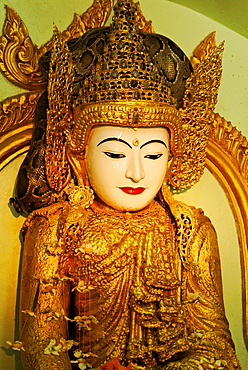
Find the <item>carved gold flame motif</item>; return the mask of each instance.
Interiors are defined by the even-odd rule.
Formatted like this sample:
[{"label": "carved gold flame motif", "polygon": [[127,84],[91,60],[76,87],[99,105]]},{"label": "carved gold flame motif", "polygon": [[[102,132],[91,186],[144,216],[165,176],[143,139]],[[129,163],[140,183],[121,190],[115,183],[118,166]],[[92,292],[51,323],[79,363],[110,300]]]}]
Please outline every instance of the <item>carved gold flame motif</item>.
[{"label": "carved gold flame motif", "polygon": [[39,52],[37,46],[33,44],[33,43],[24,24],[16,12],[7,6],[6,9],[7,13],[3,31],[4,33],[0,40],[0,67],[5,76],[13,83],[27,90],[43,90],[45,87],[45,82],[41,73],[38,68]]}]

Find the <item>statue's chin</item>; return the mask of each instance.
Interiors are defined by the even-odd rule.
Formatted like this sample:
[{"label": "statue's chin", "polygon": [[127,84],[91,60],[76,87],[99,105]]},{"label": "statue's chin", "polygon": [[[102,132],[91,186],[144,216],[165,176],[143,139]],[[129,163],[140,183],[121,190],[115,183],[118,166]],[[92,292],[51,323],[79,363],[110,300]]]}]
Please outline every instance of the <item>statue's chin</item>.
[{"label": "statue's chin", "polygon": [[105,198],[97,196],[96,198],[97,202],[104,206],[117,211],[124,212],[137,212],[142,210],[148,206],[153,201],[154,197],[153,198],[144,200],[135,198],[138,196],[134,195],[129,195],[129,197],[128,201],[120,197],[117,200]]}]

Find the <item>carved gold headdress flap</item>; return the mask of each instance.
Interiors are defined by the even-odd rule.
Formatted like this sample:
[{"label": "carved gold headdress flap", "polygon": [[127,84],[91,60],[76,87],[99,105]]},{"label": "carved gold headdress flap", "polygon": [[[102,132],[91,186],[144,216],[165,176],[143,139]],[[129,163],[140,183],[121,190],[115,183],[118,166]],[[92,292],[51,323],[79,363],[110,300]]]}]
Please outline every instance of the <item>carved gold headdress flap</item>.
[{"label": "carved gold headdress flap", "polygon": [[48,87],[48,94],[49,108],[47,112],[46,146],[47,145],[45,158],[46,162],[46,174],[49,184],[55,191],[59,192],[64,188],[70,177],[70,169],[68,160],[65,151],[65,146],[67,133],[70,129],[72,118],[70,109],[74,75],[71,54],[62,36],[55,26],[54,31],[54,45],[51,56],[49,76]]},{"label": "carved gold headdress flap", "polygon": [[214,32],[206,38],[208,42],[208,47],[205,54],[201,58],[194,66],[194,71],[190,77],[186,82],[184,97],[183,102],[183,107],[179,109],[182,119],[183,143],[184,151],[182,155],[176,158],[174,165],[170,172],[169,177],[170,184],[179,189],[190,187],[199,181],[203,173],[205,167],[206,153],[206,149],[209,137],[210,130],[214,120],[214,109],[217,102],[218,93],[222,72],[222,55],[224,48],[224,42],[216,46]]}]

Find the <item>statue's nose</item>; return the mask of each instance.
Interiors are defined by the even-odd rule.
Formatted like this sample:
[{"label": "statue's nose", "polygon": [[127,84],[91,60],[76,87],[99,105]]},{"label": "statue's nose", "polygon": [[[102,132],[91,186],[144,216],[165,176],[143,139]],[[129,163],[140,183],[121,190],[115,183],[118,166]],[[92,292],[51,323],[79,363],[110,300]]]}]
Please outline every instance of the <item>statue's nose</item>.
[{"label": "statue's nose", "polygon": [[140,157],[138,154],[134,154],[130,159],[127,165],[126,173],[125,176],[130,179],[134,182],[136,183],[142,180],[145,176],[145,174],[141,158]]}]

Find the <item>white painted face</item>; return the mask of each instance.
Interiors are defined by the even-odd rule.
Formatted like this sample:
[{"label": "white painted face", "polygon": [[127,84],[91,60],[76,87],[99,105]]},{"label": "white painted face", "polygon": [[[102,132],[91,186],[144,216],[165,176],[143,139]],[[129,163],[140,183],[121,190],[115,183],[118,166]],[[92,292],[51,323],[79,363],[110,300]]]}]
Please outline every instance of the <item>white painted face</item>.
[{"label": "white painted face", "polygon": [[107,205],[117,210],[126,211],[137,211],[142,209],[148,205],[154,198],[159,190],[166,175],[169,150],[169,134],[167,129],[161,127],[153,128],[140,128],[138,129],[109,126],[97,126],[92,129],[86,151],[86,167],[90,183],[98,197]]}]

